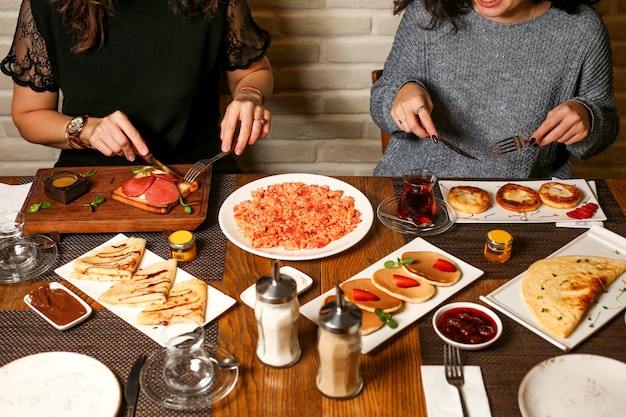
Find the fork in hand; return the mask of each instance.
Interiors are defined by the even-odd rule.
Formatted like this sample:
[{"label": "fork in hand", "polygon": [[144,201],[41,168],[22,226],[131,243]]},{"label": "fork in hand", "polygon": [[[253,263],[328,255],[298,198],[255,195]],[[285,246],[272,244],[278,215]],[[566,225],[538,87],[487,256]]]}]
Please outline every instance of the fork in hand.
[{"label": "fork in hand", "polygon": [[494,155],[500,155],[512,152],[521,150],[528,141],[524,138],[518,135],[517,135],[499,141],[492,144],[490,146],[491,153]]},{"label": "fork in hand", "polygon": [[463,414],[464,417],[469,417],[463,395],[462,388],[464,384],[464,378],[463,369],[460,356],[460,352],[458,348],[445,343],[444,350],[444,364],[446,380],[451,385],[456,387],[459,393],[460,400]]},{"label": "fork in hand", "polygon": [[192,183],[205,169],[212,164],[223,157],[231,153],[234,149],[236,145],[236,140],[234,140],[230,150],[226,151],[222,151],[213,157],[208,159],[203,159],[198,161],[193,164],[187,172],[184,177],[184,181],[188,183]]}]

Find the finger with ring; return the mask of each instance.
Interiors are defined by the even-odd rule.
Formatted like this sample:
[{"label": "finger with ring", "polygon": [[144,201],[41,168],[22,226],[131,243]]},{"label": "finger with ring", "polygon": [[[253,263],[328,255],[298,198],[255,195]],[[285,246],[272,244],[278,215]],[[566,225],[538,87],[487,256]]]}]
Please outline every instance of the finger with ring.
[{"label": "finger with ring", "polygon": [[400,119],[398,121],[401,125],[404,121],[405,122],[406,119]]},{"label": "finger with ring", "polygon": [[417,111],[418,113],[423,111],[427,109],[426,108],[425,106],[422,106],[418,107]]}]

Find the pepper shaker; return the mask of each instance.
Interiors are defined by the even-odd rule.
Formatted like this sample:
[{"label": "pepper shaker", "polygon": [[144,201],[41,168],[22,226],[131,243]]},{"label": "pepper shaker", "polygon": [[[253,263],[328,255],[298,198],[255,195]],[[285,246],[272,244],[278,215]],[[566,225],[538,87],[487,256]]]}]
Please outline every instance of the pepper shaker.
[{"label": "pepper shaker", "polygon": [[316,381],[317,388],[323,395],[335,399],[346,399],[354,397],[360,393],[363,387],[363,383],[360,373],[361,337],[362,312],[356,305],[347,301],[340,287],[336,285],[336,295],[335,300],[324,305],[320,311],[320,325],[318,331],[318,351],[320,358],[320,366]]},{"label": "pepper shaker", "polygon": [[299,360],[301,353],[297,334],[299,314],[299,304],[297,296],[297,286],[295,280],[286,275],[280,274],[279,267],[279,261],[274,261],[271,276],[263,276],[256,282],[256,300],[254,310],[258,333],[256,354],[261,362],[272,367],[288,367],[294,364]]}]

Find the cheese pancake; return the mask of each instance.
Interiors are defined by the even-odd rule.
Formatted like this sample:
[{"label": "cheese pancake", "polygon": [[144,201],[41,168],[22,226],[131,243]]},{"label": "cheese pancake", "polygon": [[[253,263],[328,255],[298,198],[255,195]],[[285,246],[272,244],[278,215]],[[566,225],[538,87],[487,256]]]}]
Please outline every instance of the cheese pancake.
[{"label": "cheese pancake", "polygon": [[575,207],[580,202],[581,196],[580,192],[577,187],[559,182],[548,182],[543,184],[542,184],[538,192],[542,202],[548,206],[559,209],[567,209]]},{"label": "cheese pancake", "polygon": [[489,196],[487,192],[481,188],[470,186],[456,186],[451,188],[447,197],[447,202],[455,209],[461,212],[471,214],[477,214],[486,211],[490,206]]},{"label": "cheese pancake", "polygon": [[524,302],[526,306],[541,327],[557,337],[567,338],[581,322],[587,312],[601,293],[622,274],[626,271],[626,260],[612,259],[602,257],[582,255],[578,256],[562,256],[543,259],[533,263],[523,275],[521,281],[521,289]]},{"label": "cheese pancake", "polygon": [[512,183],[507,183],[498,189],[496,196],[496,202],[502,207],[507,210],[517,212],[525,212],[537,210],[541,203],[540,197],[536,191],[528,187]]}]

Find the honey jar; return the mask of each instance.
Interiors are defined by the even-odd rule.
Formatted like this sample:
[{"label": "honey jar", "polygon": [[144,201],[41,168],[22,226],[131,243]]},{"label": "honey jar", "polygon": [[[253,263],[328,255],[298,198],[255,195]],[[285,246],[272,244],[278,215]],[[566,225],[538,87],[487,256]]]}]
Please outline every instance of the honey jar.
[{"label": "honey jar", "polygon": [[197,252],[195,240],[195,236],[191,232],[184,230],[180,230],[172,233],[167,237],[170,244],[172,258],[182,263],[191,261],[196,258]]},{"label": "honey jar", "polygon": [[484,255],[488,261],[496,263],[504,263],[510,259],[513,239],[510,233],[503,230],[492,230],[488,232],[484,248]]}]

